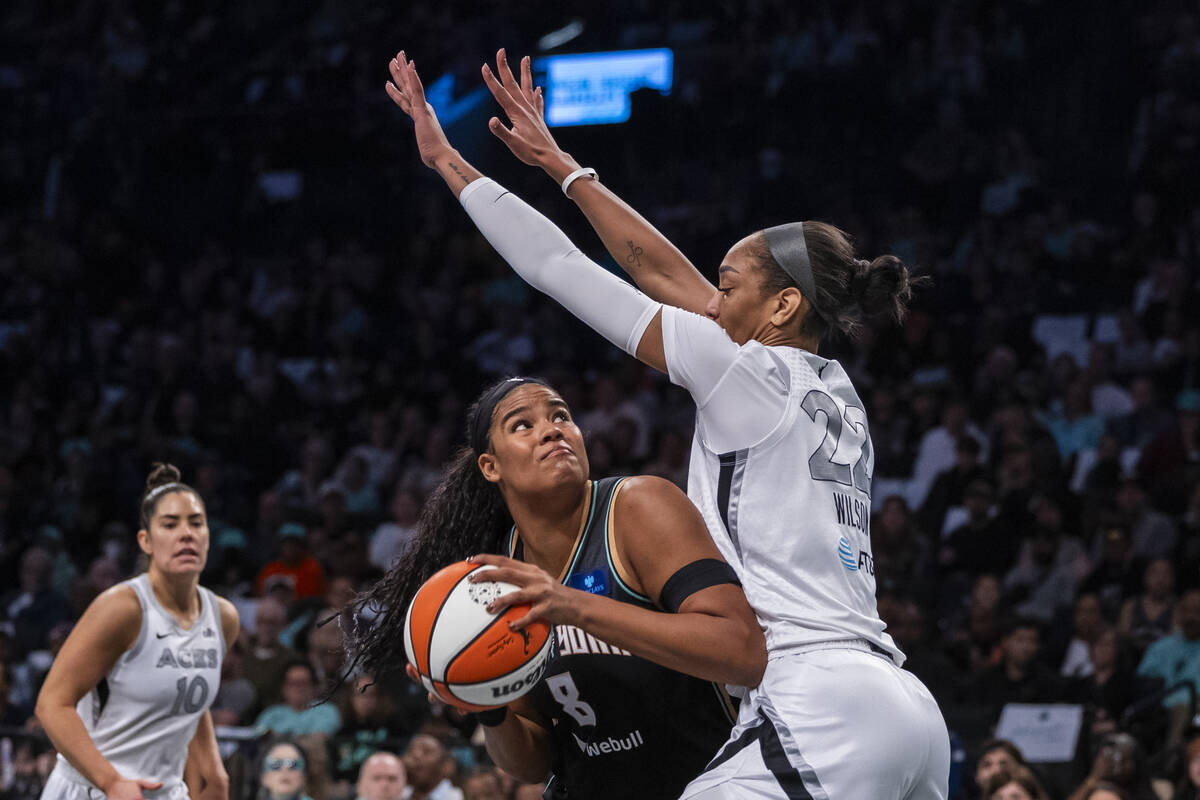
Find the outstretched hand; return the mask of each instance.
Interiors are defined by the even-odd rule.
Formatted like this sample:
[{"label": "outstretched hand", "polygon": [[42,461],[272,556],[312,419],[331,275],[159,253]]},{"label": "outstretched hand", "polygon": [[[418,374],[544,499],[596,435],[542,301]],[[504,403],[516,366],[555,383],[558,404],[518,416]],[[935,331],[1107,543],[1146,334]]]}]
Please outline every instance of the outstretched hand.
[{"label": "outstretched hand", "polygon": [[486,63],[482,68],[484,81],[508,118],[511,127],[506,127],[498,117],[489,119],[489,128],[522,162],[534,166],[546,167],[549,161],[555,157],[566,158],[551,134],[544,120],[545,103],[542,87],[534,87],[531,68],[531,59],[527,56],[522,59],[520,66],[521,78],[517,80],[508,63],[505,50],[501,48],[497,53],[495,73]]},{"label": "outstretched hand", "polygon": [[431,168],[435,168],[437,158],[452,149],[433,108],[426,100],[422,83],[416,70],[415,63],[407,59],[404,51],[400,51],[390,62],[389,69],[392,79],[385,87],[389,96],[413,121],[419,151],[422,161]]}]

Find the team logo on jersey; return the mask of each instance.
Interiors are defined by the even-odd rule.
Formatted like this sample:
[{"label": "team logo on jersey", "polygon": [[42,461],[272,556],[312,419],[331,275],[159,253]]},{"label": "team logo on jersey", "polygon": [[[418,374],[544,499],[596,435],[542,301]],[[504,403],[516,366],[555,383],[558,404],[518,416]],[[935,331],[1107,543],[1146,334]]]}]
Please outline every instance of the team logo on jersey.
[{"label": "team logo on jersey", "polygon": [[215,636],[215,631],[210,627],[206,627],[203,632],[203,637],[210,637],[210,638]]},{"label": "team logo on jersey", "polygon": [[570,576],[567,582],[569,587],[596,594],[604,595],[608,595],[608,587],[603,569],[597,569],[590,572]]},{"label": "team logo on jersey", "polygon": [[859,565],[851,545],[845,537],[840,537],[838,547],[838,555],[839,559],[847,571],[854,572],[858,571]]}]

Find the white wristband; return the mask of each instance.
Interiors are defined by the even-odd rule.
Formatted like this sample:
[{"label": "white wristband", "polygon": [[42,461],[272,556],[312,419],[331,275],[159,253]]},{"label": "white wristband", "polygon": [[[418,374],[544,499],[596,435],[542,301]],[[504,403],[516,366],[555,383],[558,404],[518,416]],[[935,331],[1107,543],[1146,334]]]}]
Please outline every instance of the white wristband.
[{"label": "white wristband", "polygon": [[583,167],[572,172],[563,180],[561,188],[565,196],[567,195],[568,189],[574,181],[583,176],[589,176],[594,179],[599,180],[595,169],[588,167]]}]

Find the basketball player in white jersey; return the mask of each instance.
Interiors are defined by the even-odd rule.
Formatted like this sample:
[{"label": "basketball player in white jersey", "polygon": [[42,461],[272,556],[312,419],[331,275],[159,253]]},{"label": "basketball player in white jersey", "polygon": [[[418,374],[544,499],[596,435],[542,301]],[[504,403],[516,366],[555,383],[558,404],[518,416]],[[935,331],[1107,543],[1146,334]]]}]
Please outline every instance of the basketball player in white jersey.
[{"label": "basketball player in white jersey", "polygon": [[607,339],[687,388],[698,405],[688,487],[725,559],[734,566],[765,632],[770,660],[762,682],[747,696],[728,744],[683,794],[683,798],[830,798],[834,800],[945,799],[950,759],[947,729],[934,699],[915,677],[899,668],[903,658],[877,615],[868,523],[873,456],[864,408],[841,365],[816,355],[820,339],[833,328],[851,334],[864,318],[880,313],[900,319],[911,294],[909,273],[894,255],[859,261],[841,230],[818,222],[791,223],[747,236],[729,251],[718,272],[720,288],[711,286],[669,242],[555,145],[542,119],[541,97],[526,65],[518,83],[500,52],[499,79],[485,65],[484,78],[510,119],[511,130],[493,118],[489,127],[524,162],[543,166],[586,213],[608,247],[654,300],[590,261],[547,219],[466,163],[448,143],[425,96],[415,69],[401,52],[392,62],[388,95],[413,119],[422,160],[442,176],[489,242],[528,283],[548,294]]},{"label": "basketball player in white jersey", "polygon": [[180,473],[173,465],[155,464],[140,502],[139,545],[149,558],[148,572],[108,589],[92,602],[61,648],[38,697],[36,715],[58,751],[58,761],[41,795],[44,800],[137,800],[141,798],[187,799],[196,800],[227,800],[229,779],[219,755],[209,708],[217,692],[223,657],[239,631],[235,606],[198,585],[210,543],[205,507],[196,491],[180,481]]}]

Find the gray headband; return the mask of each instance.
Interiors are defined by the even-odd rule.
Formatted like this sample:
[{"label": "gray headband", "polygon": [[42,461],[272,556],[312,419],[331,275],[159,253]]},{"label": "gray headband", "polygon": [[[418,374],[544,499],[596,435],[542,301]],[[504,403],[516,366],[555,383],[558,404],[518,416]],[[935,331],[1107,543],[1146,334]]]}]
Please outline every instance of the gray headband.
[{"label": "gray headband", "polygon": [[810,260],[804,234],[803,222],[794,222],[765,229],[764,234],[769,250],[776,261],[782,268],[796,283],[802,294],[812,306],[815,299],[815,287]]}]

